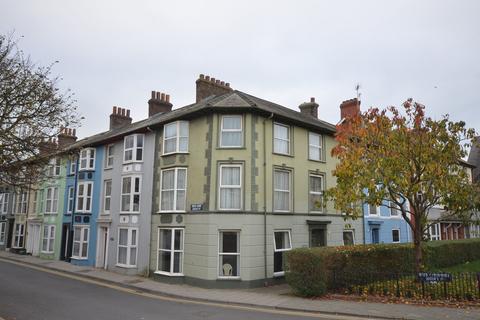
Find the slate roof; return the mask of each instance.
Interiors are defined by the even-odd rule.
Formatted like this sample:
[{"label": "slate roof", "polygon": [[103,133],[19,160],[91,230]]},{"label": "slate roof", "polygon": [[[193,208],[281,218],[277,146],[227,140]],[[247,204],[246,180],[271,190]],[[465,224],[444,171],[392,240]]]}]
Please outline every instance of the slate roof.
[{"label": "slate roof", "polygon": [[79,140],[68,147],[65,151],[72,151],[80,148],[102,144],[116,140],[126,135],[137,132],[145,132],[160,127],[166,123],[180,119],[186,119],[195,117],[203,113],[214,111],[222,111],[235,109],[235,111],[244,109],[245,111],[261,113],[267,116],[273,114],[273,118],[279,121],[284,121],[327,134],[333,135],[336,131],[335,125],[312,117],[280,105],[236,90],[230,92],[219,96],[211,96],[197,103],[192,104],[173,110],[169,112],[156,114],[148,118],[123,127],[107,131]]}]

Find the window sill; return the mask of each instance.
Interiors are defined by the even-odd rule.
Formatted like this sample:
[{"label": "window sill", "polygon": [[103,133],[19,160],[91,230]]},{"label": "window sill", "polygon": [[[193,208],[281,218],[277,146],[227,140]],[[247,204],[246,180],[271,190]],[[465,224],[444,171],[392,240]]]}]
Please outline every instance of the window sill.
[{"label": "window sill", "polygon": [[107,170],[111,170],[114,168],[112,167],[105,167],[102,169]]},{"label": "window sill", "polygon": [[218,211],[225,212],[240,213],[245,211],[242,208],[238,209],[223,209],[219,208]]},{"label": "window sill", "polygon": [[182,277],[185,275],[182,273],[167,273],[169,272],[159,271],[158,270],[153,273],[156,274],[172,277]]},{"label": "window sill", "polygon": [[126,215],[126,214],[139,215],[142,213],[138,212],[128,212],[120,211],[119,214]]},{"label": "window sill", "polygon": [[[133,160],[129,161],[125,161],[124,160],[123,165],[135,164],[139,164],[145,162],[142,160]],[[109,169],[113,169],[113,167],[109,167],[111,168],[107,168]]]},{"label": "window sill", "polygon": [[274,272],[273,275],[275,277],[284,277],[285,275],[285,271],[281,271],[279,272]]},{"label": "window sill", "polygon": [[181,213],[186,213],[186,211],[185,210],[181,211],[169,210],[165,210],[163,211],[158,211],[155,213],[160,214],[177,214],[175,213],[179,214],[177,213],[183,214]]},{"label": "window sill", "polygon": [[236,281],[241,281],[241,277],[239,276],[233,276],[229,277],[225,276],[219,276],[218,275],[217,280],[222,280],[222,281],[226,280],[227,281],[231,280]]},{"label": "window sill", "polygon": [[309,161],[320,163],[324,163],[325,165],[326,161],[324,160],[320,160],[312,159],[308,158]]},{"label": "window sill", "polygon": [[284,156],[294,158],[294,155],[290,154],[279,153],[277,152],[272,152],[273,155]]},{"label": "window sill", "polygon": [[181,154],[187,155],[189,154],[188,150],[187,152],[175,152],[163,154],[160,156],[164,157],[162,156],[168,156],[172,155]]},{"label": "window sill", "polygon": [[138,267],[135,265],[131,266],[133,265],[116,264],[115,266],[118,267],[128,269],[133,269]]},{"label": "window sill", "polygon": [[95,168],[86,168],[84,169],[79,169],[78,171],[79,173],[82,172],[95,171]]},{"label": "window sill", "polygon": [[292,211],[288,210],[273,210],[273,213],[292,213]]},{"label": "window sill", "polygon": [[222,147],[224,146],[219,146],[215,148],[218,150],[244,150],[248,149],[244,146],[237,147],[233,146],[228,146]]},{"label": "window sill", "polygon": [[49,252],[45,251],[41,251],[42,254],[54,254],[54,251]]},{"label": "window sill", "polygon": [[90,215],[93,213],[91,212],[77,211],[76,210],[75,214],[85,214]]},{"label": "window sill", "polygon": [[81,257],[71,256],[71,259],[78,260],[88,260],[88,258],[86,257]]}]

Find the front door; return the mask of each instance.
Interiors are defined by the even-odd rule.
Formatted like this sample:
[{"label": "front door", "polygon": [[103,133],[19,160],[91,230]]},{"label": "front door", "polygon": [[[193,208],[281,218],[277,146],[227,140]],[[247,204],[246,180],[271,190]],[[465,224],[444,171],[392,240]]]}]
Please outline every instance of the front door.
[{"label": "front door", "polygon": [[378,244],[379,242],[379,228],[372,228],[371,232],[372,234],[372,243],[374,244]]},{"label": "front door", "polygon": [[14,219],[9,219],[8,222],[9,227],[8,228],[7,240],[6,244],[6,248],[10,248],[12,244],[12,241],[14,229]]},{"label": "front door", "polygon": [[27,247],[27,252],[33,254],[31,255],[36,256],[39,254],[40,238],[40,225],[38,224],[34,224],[30,226],[30,231],[28,232]]},{"label": "front door", "polygon": [[108,255],[108,244],[109,228],[107,227],[99,227],[98,242],[98,246],[97,250],[98,254],[96,266],[102,268],[107,269]]}]

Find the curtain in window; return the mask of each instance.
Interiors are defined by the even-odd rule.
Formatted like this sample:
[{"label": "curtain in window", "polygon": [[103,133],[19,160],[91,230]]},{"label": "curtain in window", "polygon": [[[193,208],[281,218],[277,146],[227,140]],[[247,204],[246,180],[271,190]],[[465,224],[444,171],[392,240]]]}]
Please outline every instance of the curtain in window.
[{"label": "curtain in window", "polygon": [[241,147],[242,145],[241,117],[237,116],[233,117],[225,116],[222,122],[222,135],[221,140],[222,146],[231,147]]},{"label": "curtain in window", "polygon": [[164,210],[173,210],[174,198],[174,189],[175,171],[173,170],[167,170],[162,172],[162,186],[161,205],[161,209]]},{"label": "curtain in window", "polygon": [[125,178],[123,178],[122,183],[122,207],[121,211],[130,211],[130,206],[131,186],[131,178],[129,177]]},{"label": "curtain in window", "polygon": [[283,210],[288,211],[289,209],[290,191],[289,193],[290,185],[290,173],[286,171],[275,171],[274,178],[274,190],[275,188],[274,196],[274,210]]},{"label": "curtain in window", "polygon": [[177,193],[176,206],[176,210],[185,210],[185,201],[186,193],[185,195],[186,185],[186,170],[184,169],[181,169],[177,170]]},{"label": "curtain in window", "polygon": [[240,174],[240,167],[221,167],[221,178],[220,201],[220,208],[225,209],[241,209],[241,197]]},{"label": "curtain in window", "polygon": [[121,264],[127,264],[127,255],[128,235],[128,229],[121,229],[119,230],[118,255],[118,263]]},{"label": "curtain in window", "polygon": [[289,128],[282,126],[278,125],[274,125],[274,151],[278,153],[282,153],[287,154],[289,153]]},{"label": "curtain in window", "polygon": [[179,151],[182,152],[187,152],[188,150],[188,142],[189,130],[189,126],[188,122],[180,122],[179,127],[180,125],[179,140]]}]

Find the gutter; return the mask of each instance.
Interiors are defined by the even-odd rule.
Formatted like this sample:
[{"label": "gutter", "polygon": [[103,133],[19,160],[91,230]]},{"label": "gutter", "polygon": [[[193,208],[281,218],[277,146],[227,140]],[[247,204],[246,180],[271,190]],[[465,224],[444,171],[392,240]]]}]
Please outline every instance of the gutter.
[{"label": "gutter", "polygon": [[263,120],[263,159],[264,179],[263,183],[264,203],[263,212],[264,220],[263,218],[264,230],[264,286],[267,286],[268,282],[267,257],[267,205],[266,207],[267,199],[267,168],[266,163],[267,159],[266,154],[266,121],[272,119],[274,115],[272,112],[269,117]]}]

